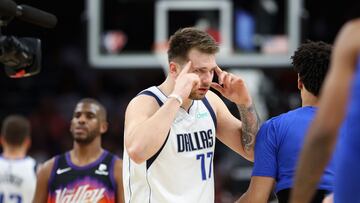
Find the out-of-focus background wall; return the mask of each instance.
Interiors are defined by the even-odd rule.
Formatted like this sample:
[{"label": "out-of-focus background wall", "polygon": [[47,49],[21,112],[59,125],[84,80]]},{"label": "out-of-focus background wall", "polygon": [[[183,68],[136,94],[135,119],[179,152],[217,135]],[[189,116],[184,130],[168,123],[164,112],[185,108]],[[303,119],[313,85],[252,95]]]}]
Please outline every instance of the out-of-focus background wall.
[{"label": "out-of-focus background wall", "polygon": [[[164,53],[166,49],[166,38],[180,27],[195,26],[208,31],[220,43],[222,50],[218,62],[221,67],[244,77],[255,99],[258,110],[262,120],[278,115],[292,108],[298,107],[301,103],[296,84],[297,76],[291,71],[290,56],[297,45],[307,39],[320,40],[331,43],[340,27],[345,21],[359,16],[360,2],[355,0],[330,1],[320,0],[315,1],[285,0],[193,0],[186,1],[178,0],[106,0],[50,1],[16,0],[17,4],[27,4],[54,14],[58,17],[58,25],[53,29],[46,29],[16,20],[1,30],[3,35],[14,35],[20,37],[34,37],[42,39],[42,52],[43,56],[41,73],[33,77],[21,79],[10,79],[0,69],[0,121],[8,114],[19,113],[28,116],[32,124],[33,140],[30,154],[41,162],[56,154],[61,153],[71,148],[72,142],[69,127],[73,109],[77,101],[84,97],[93,97],[99,99],[109,111],[110,130],[103,137],[103,146],[122,157],[124,112],[129,101],[140,91],[148,86],[160,84],[164,78]],[[217,202],[230,202],[240,195],[247,187],[251,172],[251,164],[232,152],[220,143],[216,146],[215,165]],[[236,116],[236,107],[226,101]]]}]

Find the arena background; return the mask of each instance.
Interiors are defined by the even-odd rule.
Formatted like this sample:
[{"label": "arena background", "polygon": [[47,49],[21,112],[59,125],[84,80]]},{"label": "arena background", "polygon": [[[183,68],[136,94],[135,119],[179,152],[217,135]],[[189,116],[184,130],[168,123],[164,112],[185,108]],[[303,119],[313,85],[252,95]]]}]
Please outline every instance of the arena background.
[{"label": "arena background", "polygon": [[[46,29],[16,20],[2,30],[2,35],[13,35],[21,37],[34,37],[42,39],[42,52],[43,56],[41,73],[33,77],[21,79],[10,79],[0,69],[0,119],[2,120],[6,115],[16,113],[23,114],[30,118],[32,125],[32,137],[33,141],[30,154],[41,162],[56,154],[63,152],[71,148],[72,143],[69,131],[69,124],[74,106],[79,99],[85,97],[93,97],[99,99],[107,108],[109,113],[110,129],[103,137],[103,143],[106,148],[122,157],[123,145],[123,132],[124,112],[129,100],[141,90],[151,85],[158,84],[164,79],[164,72],[161,66],[147,67],[141,65],[133,67],[115,66],[95,66],[90,63],[88,51],[89,46],[87,29],[89,21],[87,9],[88,1],[39,1],[31,0],[23,1],[17,0],[17,4],[27,4],[54,14],[58,19],[58,25],[53,29]],[[151,53],[157,45],[153,43],[154,33],[154,20],[143,16],[153,16],[155,1],[145,0],[107,0],[103,13],[103,30],[100,41],[99,48],[103,54],[116,54],[144,52]],[[296,86],[296,75],[292,72],[290,64],[286,66],[252,66],[234,65],[224,68],[249,77],[257,78],[257,85],[250,84],[258,105],[262,120],[279,114],[300,105],[300,99]],[[332,43],[337,32],[342,24],[349,19],[359,16],[360,2],[355,0],[327,1],[323,0],[313,1],[302,1],[300,42],[310,39]],[[218,143],[216,148],[215,165],[217,202],[230,202],[241,194],[246,189],[251,172],[251,164]],[[286,34],[286,7],[284,1],[278,0],[239,0],[231,3],[235,12],[239,9],[247,12],[256,25],[254,33],[279,34]],[[189,25],[193,17],[199,15],[195,12],[179,14],[172,14],[172,24],[167,28],[171,33],[177,29],[177,25]],[[236,44],[234,36],[233,43],[239,54],[247,52],[261,54],[261,44]],[[117,42],[110,41],[119,45],[113,50],[107,47],[105,38],[111,29],[115,29],[123,41]],[[261,8],[263,2],[278,6],[278,12],[269,17]],[[233,22],[234,28],[236,19],[234,11]],[[233,111],[236,107],[227,102]],[[128,6],[125,10],[121,5]],[[217,16],[216,13],[209,16]]]}]

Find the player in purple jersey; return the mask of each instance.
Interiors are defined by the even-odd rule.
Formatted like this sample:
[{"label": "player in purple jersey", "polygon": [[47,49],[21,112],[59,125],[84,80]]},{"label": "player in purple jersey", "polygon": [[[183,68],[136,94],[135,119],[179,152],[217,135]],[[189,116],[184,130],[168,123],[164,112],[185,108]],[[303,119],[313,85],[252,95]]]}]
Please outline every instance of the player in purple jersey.
[{"label": "player in purple jersey", "polygon": [[73,149],[64,154],[55,157],[46,162],[40,170],[38,176],[38,181],[33,203],[42,203],[46,202],[51,203],[84,202],[111,203],[123,203],[122,161],[101,147],[101,135],[107,131],[108,125],[106,118],[106,110],[99,102],[93,99],[82,99],[75,108],[70,128],[74,141]]},{"label": "player in purple jersey", "polygon": [[342,203],[355,202],[360,202],[360,195],[359,191],[360,183],[360,124],[360,69],[359,65],[360,43],[360,18],[349,22],[343,27],[337,37],[331,61],[331,68],[322,93],[318,112],[314,121],[309,131],[297,170],[294,189],[291,198],[291,203],[307,203],[311,198],[324,168],[330,157],[335,147],[337,137],[340,126],[345,118],[343,126],[344,134],[341,134],[340,140],[336,154],[336,164],[334,198],[336,202]]}]

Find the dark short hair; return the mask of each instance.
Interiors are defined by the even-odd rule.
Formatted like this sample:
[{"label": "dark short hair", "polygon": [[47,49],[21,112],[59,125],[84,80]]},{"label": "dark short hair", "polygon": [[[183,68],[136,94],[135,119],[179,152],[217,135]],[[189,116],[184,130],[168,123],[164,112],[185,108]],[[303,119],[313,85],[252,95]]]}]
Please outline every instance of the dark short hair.
[{"label": "dark short hair", "polygon": [[177,31],[170,37],[168,53],[168,58],[169,62],[175,59],[182,61],[186,61],[188,58],[188,52],[194,48],[201,52],[210,54],[214,54],[218,52],[219,48],[213,37],[206,32],[193,27],[188,27],[186,28],[182,28]]},{"label": "dark short hair", "polygon": [[18,146],[24,143],[26,137],[30,136],[31,130],[31,126],[29,120],[23,116],[19,115],[11,115],[7,117],[6,117],[3,122],[2,124],[1,135],[3,137],[7,143],[14,146]]},{"label": "dark short hair", "polygon": [[100,111],[99,110],[100,115],[99,115],[102,120],[103,121],[107,121],[107,113],[106,109],[98,100],[91,98],[84,98],[80,100],[77,104],[84,103],[94,104],[99,107]]},{"label": "dark short hair", "polygon": [[315,42],[308,40],[299,47],[291,58],[292,60],[292,64],[294,69],[299,75],[300,80],[302,81],[306,89],[314,95],[318,96],[323,82],[327,72],[329,68],[332,46],[331,45],[321,41]]}]

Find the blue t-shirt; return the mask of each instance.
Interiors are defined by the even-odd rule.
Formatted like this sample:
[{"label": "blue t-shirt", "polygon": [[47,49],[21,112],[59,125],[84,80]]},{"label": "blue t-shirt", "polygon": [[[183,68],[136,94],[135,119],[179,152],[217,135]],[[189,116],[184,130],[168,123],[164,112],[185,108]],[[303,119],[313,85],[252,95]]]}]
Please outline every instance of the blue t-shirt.
[{"label": "blue t-shirt", "polygon": [[[317,108],[309,106],[296,109],[280,115],[269,120],[262,125],[256,137],[254,166],[252,176],[260,176],[273,177],[276,181],[276,186],[275,191],[276,193],[284,189],[292,188],[298,157],[301,151],[304,139],[309,126],[315,115]],[[334,171],[334,166],[332,161],[326,169],[318,188],[325,190],[332,191]]]},{"label": "blue t-shirt", "polygon": [[338,142],[338,147],[336,153],[336,169],[334,193],[334,197],[335,203],[345,203],[349,202],[354,203],[360,203],[360,57],[359,57],[352,84],[351,89],[349,104],[348,105],[346,117],[342,127],[342,132]]}]

